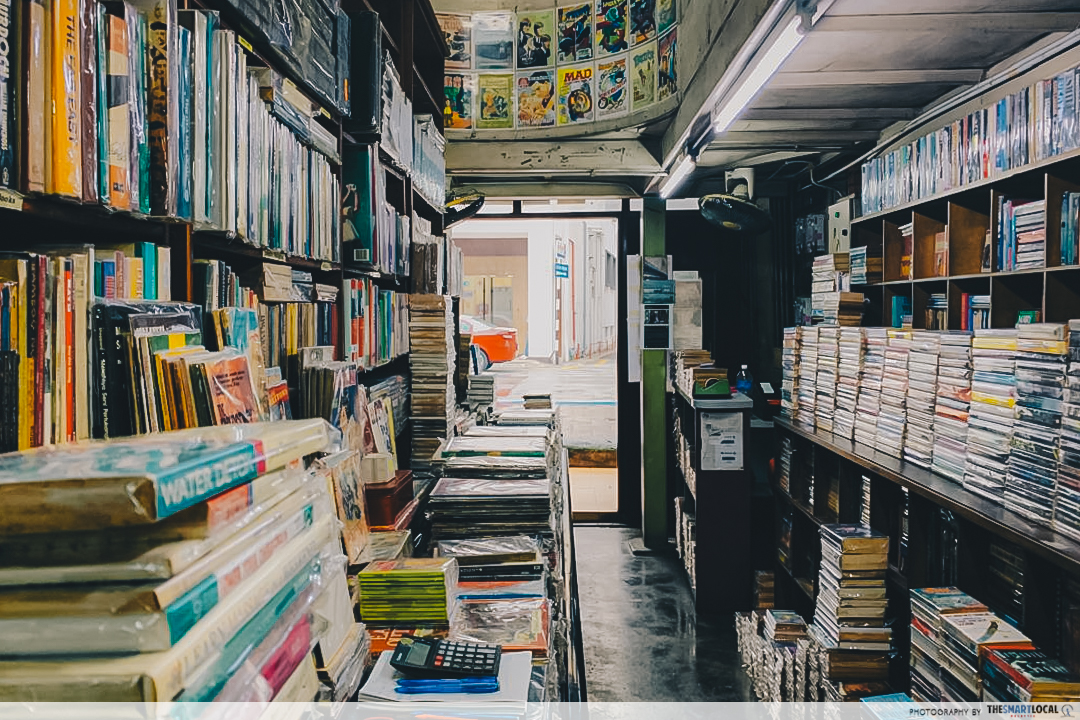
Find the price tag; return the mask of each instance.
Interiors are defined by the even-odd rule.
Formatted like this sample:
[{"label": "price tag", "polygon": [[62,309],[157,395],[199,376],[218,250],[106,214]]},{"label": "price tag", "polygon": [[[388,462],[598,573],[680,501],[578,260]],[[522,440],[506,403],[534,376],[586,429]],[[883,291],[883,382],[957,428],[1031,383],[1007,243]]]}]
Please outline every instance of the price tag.
[{"label": "price tag", "polygon": [[255,53],[252,46],[244,37],[237,36],[237,39],[240,45],[250,53]]},{"label": "price tag", "polygon": [[23,196],[15,191],[8,189],[0,189],[0,208],[10,209],[19,211],[23,210]]}]

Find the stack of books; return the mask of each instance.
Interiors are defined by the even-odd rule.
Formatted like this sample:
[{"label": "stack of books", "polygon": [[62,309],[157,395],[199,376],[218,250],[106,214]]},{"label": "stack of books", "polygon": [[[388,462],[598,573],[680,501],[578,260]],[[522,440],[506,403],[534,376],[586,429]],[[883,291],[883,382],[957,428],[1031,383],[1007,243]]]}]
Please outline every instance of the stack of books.
[{"label": "stack of books", "polygon": [[[675,377],[677,386],[681,388],[689,395],[693,396],[693,380],[694,370],[703,365],[712,364],[712,358],[709,351],[701,349],[690,349],[688,350],[678,350],[673,353]],[[790,328],[784,331],[786,340],[788,330],[797,330],[797,328]]]},{"label": "stack of books", "polygon": [[964,292],[961,296],[961,330],[970,331],[990,327],[991,295],[975,295]]},{"label": "stack of books", "polygon": [[985,605],[954,587],[915,588],[910,591],[912,617],[910,630],[911,644],[910,678],[912,695],[918,702],[941,702],[943,694],[940,655],[945,642],[943,624],[946,616],[968,613],[986,613],[987,609]]},{"label": "stack of books", "polygon": [[1068,354],[1068,374],[1066,378],[1066,387],[1063,398],[1061,427],[1059,441],[1059,459],[1057,478],[1054,523],[1055,530],[1080,540],[1080,320],[1070,320],[1069,325]]},{"label": "stack of books", "polygon": [[[803,327],[791,327],[783,329],[782,366],[781,416],[791,421],[795,420],[798,414],[798,401]],[[677,375],[681,384],[681,370]]]},{"label": "stack of books", "polygon": [[825,525],[821,527],[822,552],[817,603],[810,635],[828,657],[823,673],[829,681],[869,681],[885,679],[888,673],[888,656],[891,649],[891,629],[885,627],[885,615],[887,604],[885,578],[888,550],[888,537],[861,525]]},{"label": "stack of books", "polygon": [[991,647],[984,655],[981,671],[982,687],[983,702],[1060,703],[1080,702],[1080,677],[1070,671],[1058,660],[1037,649]]},{"label": "stack of books", "polygon": [[946,330],[948,327],[948,305],[946,293],[931,293],[928,299],[926,310],[925,323],[925,328],[929,330]]},{"label": "stack of books", "polygon": [[440,479],[432,491],[428,507],[432,526],[432,537],[438,540],[530,533],[551,533],[551,481],[547,478],[445,478]]},{"label": "stack of books", "polygon": [[847,326],[861,326],[864,308],[865,297],[862,293],[846,292],[833,292],[824,294],[822,301],[822,309],[821,318],[823,323]]},{"label": "stack of books", "polygon": [[818,331],[818,354],[816,388],[815,424],[818,429],[828,432],[833,432],[833,422],[836,406],[837,368],[839,357],[839,327],[835,325],[821,325]]},{"label": "stack of books", "polygon": [[[545,569],[544,559],[536,538],[522,535],[501,537],[456,539],[437,542],[436,553],[439,557],[455,558],[458,563],[459,583],[502,582],[543,579]],[[464,585],[458,585],[463,591],[467,589]]]},{"label": "stack of books", "polygon": [[405,559],[372,562],[357,575],[359,597],[358,608],[361,619],[368,624],[391,625],[448,625],[453,613],[453,606],[457,594],[458,572],[457,560],[450,558],[405,558]]},{"label": "stack of books", "polygon": [[1044,267],[1046,258],[1045,253],[1046,236],[1045,219],[1045,200],[1027,202],[1002,199],[999,205],[999,234],[998,245],[1001,270],[1009,271]]},{"label": "stack of books", "polygon": [[983,658],[990,649],[998,646],[1033,648],[1030,639],[1002,618],[990,612],[980,613],[945,614],[942,624],[942,631],[939,636],[939,661],[941,669],[942,702],[966,703],[982,701],[982,686],[979,669]]},{"label": "stack of books", "polygon": [[410,413],[413,434],[412,469],[419,474],[430,473],[432,459],[442,441],[451,437],[456,398],[454,384],[456,349],[454,345],[454,327],[451,298],[438,295],[411,295],[409,299],[409,361],[412,374],[411,403]]},{"label": "stack of books", "polygon": [[833,433],[847,439],[853,439],[856,420],[856,411],[865,349],[864,332],[861,327],[844,327],[840,329],[839,346],[839,361],[837,369],[837,383],[835,401],[836,407],[833,426]]},{"label": "stack of books", "polygon": [[882,280],[883,266],[883,259],[879,248],[871,248],[866,246],[851,248],[849,252],[850,280],[852,285],[863,285],[877,283]]},{"label": "stack of books", "polygon": [[900,279],[905,279],[909,280],[913,279],[913,263],[914,233],[913,221],[899,227],[902,243],[902,249],[900,261]]},{"label": "stack of books", "polygon": [[1017,351],[1015,360],[1016,400],[1011,448],[1008,464],[1005,503],[1006,507],[1040,524],[1052,525],[1058,458],[1058,441],[1061,429],[1061,413],[1065,390],[1068,345],[1066,325],[1054,323],[1017,324]]},{"label": "stack of books", "polygon": [[816,417],[818,356],[819,326],[803,327],[802,334],[802,350],[799,368],[800,372],[798,378],[798,412],[795,419],[800,425],[811,430],[815,428]]},{"label": "stack of books", "polygon": [[908,362],[911,345],[911,331],[888,330],[888,345],[885,349],[881,389],[880,409],[878,414],[875,444],[876,449],[898,459],[902,458],[906,423],[906,398],[908,383]]},{"label": "stack of books", "polygon": [[967,440],[971,385],[971,349],[972,335],[964,332],[947,332],[940,335],[937,388],[934,424],[934,444],[932,464],[933,471],[957,483],[963,483],[967,450]]},{"label": "stack of books", "polygon": [[531,394],[525,394],[522,396],[523,402],[523,407],[527,410],[539,410],[552,408],[552,399],[550,393],[535,393]]},{"label": "stack of books", "polygon": [[478,375],[468,375],[468,402],[471,407],[486,407],[492,405],[495,399],[495,375],[486,372]]},{"label": "stack of books", "polygon": [[847,253],[834,253],[815,257],[812,266],[811,305],[811,314],[815,320],[820,321],[824,319],[827,295],[847,291],[847,274],[850,268],[849,257]]},{"label": "stack of books", "polygon": [[1080,264],[1080,192],[1065,192],[1062,197],[1061,210],[1060,266],[1070,266]]},{"label": "stack of books", "polygon": [[985,329],[976,331],[972,343],[972,356],[973,370],[968,432],[968,450],[963,484],[969,490],[997,502],[1003,500],[1012,436],[1014,407],[1016,397],[1015,358],[1018,332],[1014,329]]},{"label": "stack of books", "polygon": [[873,448],[876,440],[878,415],[880,411],[881,389],[885,364],[885,352],[888,342],[887,328],[865,328],[866,346],[863,361],[863,370],[857,405],[857,411],[854,433],[854,438],[856,442]]},{"label": "stack of books", "polygon": [[908,386],[906,400],[906,433],[903,454],[905,460],[928,470],[932,465],[938,368],[941,333],[929,331],[913,331],[911,351],[908,360]]},{"label": "stack of books", "polygon": [[778,484],[783,491],[790,494],[790,482],[792,469],[793,453],[793,445],[791,436],[784,434],[781,439],[781,445],[778,478]]},{"label": "stack of books", "polygon": [[807,627],[805,620],[795,611],[770,609],[765,612],[764,623],[765,637],[772,642],[794,642],[806,637]]},{"label": "stack of books", "polygon": [[[772,571],[758,570],[755,573],[755,609],[771,609],[775,607],[775,573]],[[804,623],[804,635],[805,633],[805,621]]]}]

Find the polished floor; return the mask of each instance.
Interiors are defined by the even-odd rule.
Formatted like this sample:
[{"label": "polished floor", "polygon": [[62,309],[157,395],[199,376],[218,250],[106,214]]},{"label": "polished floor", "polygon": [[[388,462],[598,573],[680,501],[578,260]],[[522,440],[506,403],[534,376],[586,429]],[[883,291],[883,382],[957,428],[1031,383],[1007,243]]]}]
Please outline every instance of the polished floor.
[{"label": "polished floor", "polygon": [[603,526],[577,526],[575,537],[588,699],[599,702],[749,701],[749,683],[739,664],[732,617],[724,616],[698,618],[694,610],[692,595],[679,559],[673,555],[636,557],[628,549],[628,541],[640,533],[632,529]]}]

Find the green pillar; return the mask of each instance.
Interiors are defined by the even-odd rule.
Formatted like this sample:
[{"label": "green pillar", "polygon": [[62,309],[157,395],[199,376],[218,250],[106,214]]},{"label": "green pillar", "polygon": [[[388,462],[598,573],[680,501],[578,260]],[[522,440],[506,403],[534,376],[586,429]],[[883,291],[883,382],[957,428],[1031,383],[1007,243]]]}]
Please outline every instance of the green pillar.
[{"label": "green pillar", "polygon": [[[642,505],[643,543],[649,549],[660,549],[666,547],[669,535],[666,503],[667,485],[667,436],[666,381],[668,358],[668,350],[642,349],[641,399]],[[653,257],[666,255],[665,226],[665,200],[658,198],[645,198],[644,203],[642,238],[642,258]]]}]

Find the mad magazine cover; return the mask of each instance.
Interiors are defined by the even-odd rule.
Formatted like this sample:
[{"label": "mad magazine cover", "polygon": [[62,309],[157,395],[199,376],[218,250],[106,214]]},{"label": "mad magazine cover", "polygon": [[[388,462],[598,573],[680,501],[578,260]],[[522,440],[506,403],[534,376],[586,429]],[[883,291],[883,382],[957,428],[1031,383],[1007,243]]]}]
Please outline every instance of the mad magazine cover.
[{"label": "mad magazine cover", "polygon": [[598,57],[620,53],[628,49],[627,33],[628,17],[628,11],[627,0],[596,0],[595,15],[595,22],[596,52]]},{"label": "mad magazine cover", "polygon": [[624,114],[629,110],[630,102],[627,81],[627,56],[621,56],[599,61],[597,65],[597,112],[598,118],[612,117]]},{"label": "mad magazine cover", "polygon": [[592,2],[587,2],[559,8],[558,13],[558,64],[566,64],[590,60],[593,56],[593,17]]},{"label": "mad magazine cover", "polygon": [[479,74],[478,79],[478,115],[475,126],[480,129],[513,128],[513,88],[514,78],[513,74],[503,74]]},{"label": "mad magazine cover", "polygon": [[517,127],[553,127],[556,123],[556,105],[555,74],[553,70],[538,70],[530,73],[518,73],[516,82],[517,102]]},{"label": "mad magazine cover", "polygon": [[590,122],[595,119],[594,102],[594,73],[592,65],[582,65],[558,69],[559,90],[559,125],[572,125],[585,122]]}]

